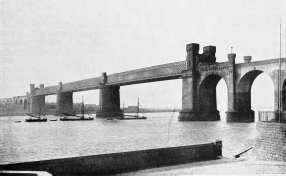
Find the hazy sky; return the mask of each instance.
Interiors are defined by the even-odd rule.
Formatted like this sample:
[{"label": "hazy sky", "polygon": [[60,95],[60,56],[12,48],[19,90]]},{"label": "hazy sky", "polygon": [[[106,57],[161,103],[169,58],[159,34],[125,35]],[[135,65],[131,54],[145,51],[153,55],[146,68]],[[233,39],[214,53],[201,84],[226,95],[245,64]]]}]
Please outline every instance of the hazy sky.
[{"label": "hazy sky", "polygon": [[[254,61],[277,58],[279,57],[279,20],[282,24],[282,56],[286,58],[286,1],[278,0],[195,0],[180,1],[160,0],[34,0],[0,0],[0,60],[1,64],[0,71],[0,98],[24,95],[29,91],[29,83],[42,84],[46,86],[57,85],[59,81],[65,83],[100,76],[103,71],[110,74],[150,66],[185,60],[186,53],[185,45],[189,43],[200,43],[202,53],[202,46],[213,45],[217,47],[217,62],[227,61],[227,56],[230,52],[230,47],[233,47],[233,52],[237,54],[236,63],[242,63],[244,55],[251,55]],[[138,96],[143,107],[152,107],[154,102],[154,107],[181,107],[182,84],[181,80],[141,84],[121,87],[121,100],[127,106],[136,104]],[[260,90],[262,86],[267,91],[262,95],[273,100],[273,85],[269,78],[265,75],[254,82],[253,89]],[[74,102],[80,102],[83,95],[86,103],[98,103],[98,90],[74,93]],[[222,81],[218,84],[219,100],[226,107],[226,84]],[[253,100],[261,103],[265,98],[258,94]],[[48,96],[46,101],[54,101],[56,96]]]}]

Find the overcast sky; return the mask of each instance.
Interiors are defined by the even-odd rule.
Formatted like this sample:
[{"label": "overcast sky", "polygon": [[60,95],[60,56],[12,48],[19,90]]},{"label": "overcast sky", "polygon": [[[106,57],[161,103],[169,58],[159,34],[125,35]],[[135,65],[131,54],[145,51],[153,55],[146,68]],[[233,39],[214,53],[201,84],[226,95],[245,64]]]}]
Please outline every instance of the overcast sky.
[{"label": "overcast sky", "polygon": [[[282,24],[282,56],[286,58],[286,12],[286,1],[278,0],[195,0],[180,1],[160,0],[35,0],[0,0],[0,51],[1,73],[0,98],[4,98],[25,95],[29,90],[29,84],[42,84],[46,86],[57,85],[59,81],[65,83],[100,76],[103,71],[109,74],[150,66],[185,60],[186,53],[185,45],[189,43],[200,43],[202,53],[202,46],[212,45],[217,47],[217,62],[225,62],[232,46],[237,56],[236,63],[243,63],[243,56],[251,55],[254,61],[277,58],[279,57],[279,20]],[[141,84],[121,87],[121,104],[124,100],[125,106],[136,104],[138,96],[143,107],[158,107],[181,108],[182,84],[181,80]],[[270,78],[264,75],[254,82],[253,89],[266,89],[263,94],[273,102],[273,86]],[[93,103],[98,104],[98,90],[74,93],[74,102],[80,102],[83,95],[86,103]],[[218,86],[219,101],[226,106],[226,85],[222,80]],[[254,98],[258,104],[264,100],[260,93],[260,98]],[[48,96],[46,101],[55,101],[55,96]]]}]

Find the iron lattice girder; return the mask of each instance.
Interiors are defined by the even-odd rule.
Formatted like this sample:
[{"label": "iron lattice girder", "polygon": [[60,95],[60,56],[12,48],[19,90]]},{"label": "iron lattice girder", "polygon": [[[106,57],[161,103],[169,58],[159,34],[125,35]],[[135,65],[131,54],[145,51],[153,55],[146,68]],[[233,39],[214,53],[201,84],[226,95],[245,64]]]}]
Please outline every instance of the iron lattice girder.
[{"label": "iron lattice girder", "polygon": [[[120,85],[118,86],[149,82],[176,79],[180,78],[182,74],[182,71],[188,69],[186,68],[187,64],[185,60],[178,62],[149,67],[118,73],[112,74],[107,76],[107,80],[106,85]],[[68,83],[62,84],[62,88],[61,92],[74,92],[87,90],[98,89],[102,79],[101,77],[92,78],[83,80],[76,81]],[[265,66],[269,64],[272,65],[278,62],[278,59],[271,59],[267,60],[252,62],[248,63],[236,64],[236,68],[237,67],[245,68],[243,67],[254,69],[252,68],[258,67]],[[35,96],[44,95],[49,95],[56,94],[59,89],[59,85],[53,85],[55,86],[50,86],[42,88],[35,90]],[[223,69],[229,69],[226,62],[222,63],[215,63],[216,67],[212,68],[207,67],[205,68],[201,66],[197,69],[201,72],[219,70],[221,65]],[[285,62],[286,61],[285,57],[281,59]],[[215,68],[219,68],[217,70]]]},{"label": "iron lattice girder", "polygon": [[120,73],[109,75],[108,78],[107,85],[124,85],[135,84],[139,83],[156,81],[172,79],[178,79],[181,75],[183,70],[186,70],[186,62],[184,61],[180,61],[182,62],[179,62],[167,64],[139,69]]},{"label": "iron lattice girder", "polygon": [[[186,70],[186,61],[177,62],[161,65],[149,67],[118,73],[107,75],[107,81],[106,85],[118,85],[120,86],[125,85],[136,84],[140,83],[157,81],[164,80],[176,79],[180,78],[183,70]],[[62,84],[62,88],[61,92],[74,92],[87,90],[98,89],[100,85],[102,77],[97,77],[93,78]],[[35,93],[36,96],[43,95],[49,95],[56,94],[59,89],[59,86],[51,86],[36,90]]]}]

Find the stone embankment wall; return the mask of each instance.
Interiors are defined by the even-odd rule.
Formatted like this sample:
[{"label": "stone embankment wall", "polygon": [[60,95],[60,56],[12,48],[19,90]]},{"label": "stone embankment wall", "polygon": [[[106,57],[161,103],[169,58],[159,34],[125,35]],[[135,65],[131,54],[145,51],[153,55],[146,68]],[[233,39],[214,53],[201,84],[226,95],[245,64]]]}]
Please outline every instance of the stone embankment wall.
[{"label": "stone embankment wall", "polygon": [[136,151],[117,153],[98,155],[77,157],[71,158],[48,160],[31,162],[0,165],[0,170],[37,171],[44,171],[48,172],[53,175],[92,175],[113,174],[122,173],[145,169],[150,168],[158,167],[181,164],[198,161],[217,159],[217,157],[222,155],[222,141],[216,141],[216,142],[204,144],[164,148]]},{"label": "stone embankment wall", "polygon": [[286,124],[284,123],[267,122],[263,122],[259,121],[256,126],[256,133],[254,149],[254,156],[256,160],[275,161],[286,161]]}]

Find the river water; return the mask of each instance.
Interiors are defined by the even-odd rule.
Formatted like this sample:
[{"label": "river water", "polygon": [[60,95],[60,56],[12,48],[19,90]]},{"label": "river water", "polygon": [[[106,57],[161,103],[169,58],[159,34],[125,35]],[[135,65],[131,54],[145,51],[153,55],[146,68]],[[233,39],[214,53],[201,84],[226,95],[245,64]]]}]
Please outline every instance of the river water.
[{"label": "river water", "polygon": [[[131,151],[167,147],[213,142],[217,139],[222,140],[223,146],[223,156],[230,157],[254,145],[255,131],[256,123],[226,123],[222,113],[222,120],[213,122],[178,122],[178,112],[175,113],[148,113],[144,114],[148,118],[145,120],[107,120],[94,118],[96,119],[92,121],[59,121],[59,117],[47,116],[48,122],[44,122],[30,123],[24,122],[27,116],[3,117],[0,118],[0,164],[23,162],[80,156]],[[247,152],[243,157],[248,157],[251,152]],[[58,119],[58,121],[49,121],[51,119]],[[21,121],[21,123],[15,123],[15,121]]]}]

